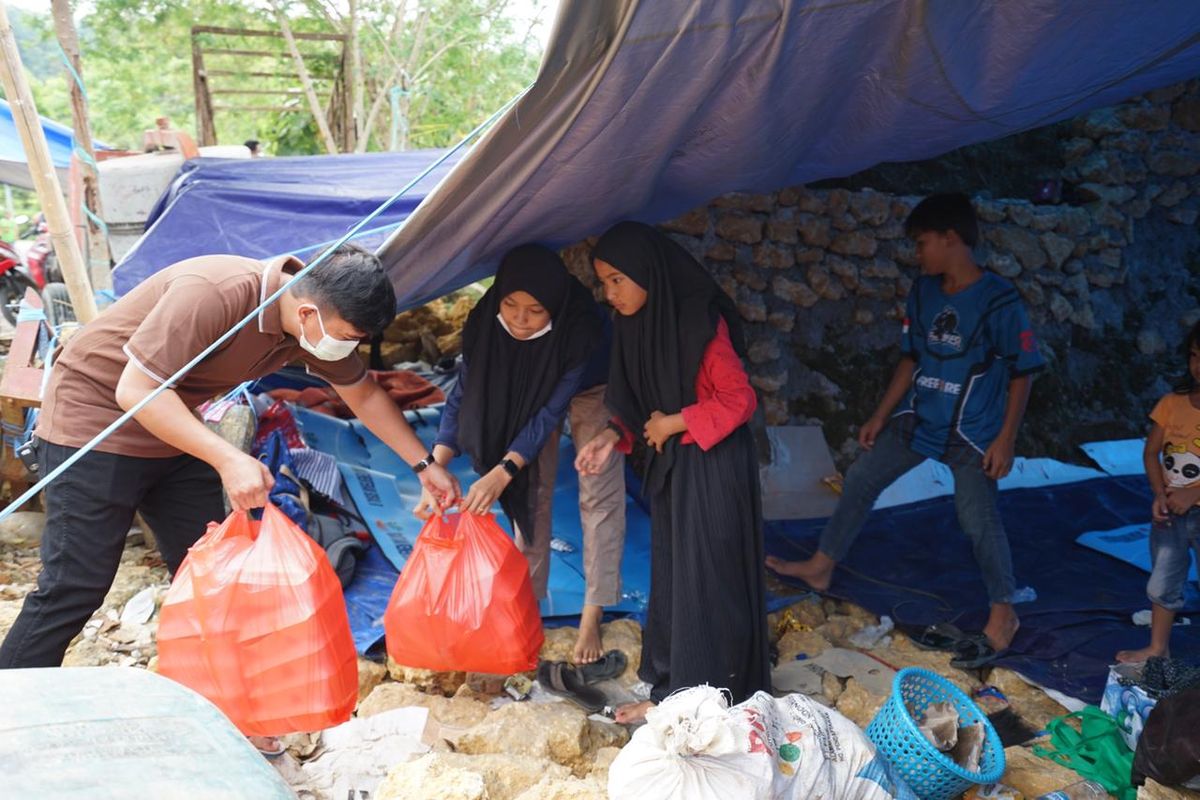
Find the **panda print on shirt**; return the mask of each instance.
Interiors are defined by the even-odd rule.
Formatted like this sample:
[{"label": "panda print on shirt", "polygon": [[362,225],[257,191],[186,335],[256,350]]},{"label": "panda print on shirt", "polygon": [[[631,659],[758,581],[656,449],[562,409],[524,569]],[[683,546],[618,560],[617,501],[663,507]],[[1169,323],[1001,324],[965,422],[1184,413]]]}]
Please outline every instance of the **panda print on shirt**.
[{"label": "panda print on shirt", "polygon": [[[1164,480],[1169,487],[1176,488],[1190,487],[1200,479],[1200,455],[1190,452],[1187,445],[1167,443],[1164,446],[1162,461]],[[1192,441],[1200,443],[1200,438]]]}]

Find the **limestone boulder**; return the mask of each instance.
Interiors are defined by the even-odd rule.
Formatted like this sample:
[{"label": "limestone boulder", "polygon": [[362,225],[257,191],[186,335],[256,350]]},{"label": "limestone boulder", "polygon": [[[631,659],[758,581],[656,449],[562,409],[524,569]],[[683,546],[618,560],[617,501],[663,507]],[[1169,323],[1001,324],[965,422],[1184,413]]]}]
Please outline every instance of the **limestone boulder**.
[{"label": "limestone boulder", "polygon": [[545,780],[561,781],[571,777],[568,769],[547,760],[513,755],[468,755],[457,753],[433,753],[393,767],[372,796],[374,800],[516,800],[528,790]]},{"label": "limestone boulder", "polygon": [[421,691],[441,694],[445,696],[452,696],[466,681],[466,673],[457,671],[453,672],[442,672],[405,666],[397,663],[389,657],[388,662],[388,672],[393,680],[402,683],[407,683]]},{"label": "limestone boulder", "polygon": [[361,702],[358,709],[358,717],[370,717],[393,709],[405,707],[423,707],[429,709],[431,718],[443,725],[455,728],[467,729],[481,723],[491,710],[488,705],[472,697],[460,696],[447,698],[438,694],[425,693],[408,684],[388,682],[376,687],[366,699]]},{"label": "limestone boulder", "polygon": [[478,724],[455,739],[455,746],[461,754],[502,754],[549,760],[570,768],[576,775],[582,777],[588,773],[598,750],[605,747],[623,746],[628,740],[628,733],[622,726],[590,720],[578,707],[565,702],[535,703],[509,703],[493,712]]}]

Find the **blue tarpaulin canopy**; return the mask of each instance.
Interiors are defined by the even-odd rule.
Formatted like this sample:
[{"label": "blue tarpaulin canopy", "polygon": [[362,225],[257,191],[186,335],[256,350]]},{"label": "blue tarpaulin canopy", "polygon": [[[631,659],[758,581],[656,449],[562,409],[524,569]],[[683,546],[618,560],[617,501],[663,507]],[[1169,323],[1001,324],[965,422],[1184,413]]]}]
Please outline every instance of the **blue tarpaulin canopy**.
[{"label": "blue tarpaulin canopy", "polygon": [[[155,272],[178,261],[198,255],[225,253],[260,258],[306,249],[299,257],[306,259],[319,252],[318,245],[339,237],[437,159],[444,151],[428,150],[398,153],[249,159],[198,158],[186,162],[149,217],[146,232],[113,272],[114,288],[121,295]],[[401,220],[405,219],[440,178],[444,177],[457,159],[452,157],[374,221],[368,229],[376,232],[355,239],[363,246],[376,248]]]},{"label": "blue tarpaulin canopy", "polygon": [[[26,156],[21,139],[14,122],[11,106],[6,100],[0,99],[0,182],[28,189],[33,189]],[[69,166],[74,144],[74,136],[71,128],[42,117],[40,119],[53,163],[65,188],[66,172]]]}]

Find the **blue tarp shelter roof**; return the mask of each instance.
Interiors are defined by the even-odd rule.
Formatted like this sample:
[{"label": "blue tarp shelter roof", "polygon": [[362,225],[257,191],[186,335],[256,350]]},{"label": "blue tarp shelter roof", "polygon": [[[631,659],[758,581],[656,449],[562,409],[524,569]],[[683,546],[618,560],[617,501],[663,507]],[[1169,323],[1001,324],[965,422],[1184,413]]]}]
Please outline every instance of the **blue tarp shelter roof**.
[{"label": "blue tarp shelter roof", "polygon": [[[178,261],[200,255],[223,253],[262,258],[309,248],[298,255],[305,260],[320,251],[315,246],[337,238],[419,174],[443,153],[437,149],[394,153],[249,159],[200,158],[187,161],[151,213],[145,233],[113,272],[114,288],[121,295],[155,272]],[[456,158],[452,157],[374,221],[368,228],[377,232],[355,239],[368,249],[378,246],[392,229],[413,211],[429,189],[448,173]]]},{"label": "blue tarp shelter roof", "polygon": [[[14,122],[11,106],[6,100],[0,99],[0,182],[28,189],[33,189],[26,156],[21,139]],[[74,146],[74,131],[69,127],[42,117],[41,123],[55,168],[64,182]]]}]

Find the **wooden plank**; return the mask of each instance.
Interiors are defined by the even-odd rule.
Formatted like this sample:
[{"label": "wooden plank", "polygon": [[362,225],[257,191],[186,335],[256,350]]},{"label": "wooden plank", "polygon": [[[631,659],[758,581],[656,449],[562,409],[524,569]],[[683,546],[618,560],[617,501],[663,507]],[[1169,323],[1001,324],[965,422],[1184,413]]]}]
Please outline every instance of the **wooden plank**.
[{"label": "wooden plank", "polygon": [[[191,31],[193,36],[199,33],[207,33],[236,36],[284,38],[283,33],[279,31],[240,29],[228,28],[216,26],[192,26]],[[331,41],[344,42],[346,37],[341,34],[333,34],[293,32],[292,36],[296,39],[318,41]]]},{"label": "wooden plank", "polygon": [[[299,79],[298,73],[292,72],[270,72],[211,69],[206,71],[208,76],[247,77],[255,77],[278,78]],[[312,78],[315,80],[329,80],[324,78]]]},{"label": "wooden plank", "polygon": [[303,95],[305,90],[301,89],[286,88],[288,89],[260,90],[232,89],[215,89],[211,90],[211,94],[216,95],[278,95],[282,94],[295,95]]},{"label": "wooden plank", "polygon": [[203,57],[203,52],[197,40],[193,38],[192,45],[194,93],[199,142],[199,146],[211,146],[216,145],[217,141],[211,96],[209,90]]},{"label": "wooden plank", "polygon": [[[36,366],[38,338],[42,323],[36,320],[18,322],[10,348],[6,364],[0,379],[0,397],[19,402],[31,407],[40,406],[41,396],[42,370]],[[27,289],[24,299],[25,303],[34,309],[42,309],[43,305],[40,297],[33,289]]]},{"label": "wooden plank", "polygon": [[200,48],[206,53],[212,55],[230,55],[243,56],[266,57],[286,58],[287,54],[283,52],[271,51],[258,51],[234,49],[216,48]]},{"label": "wooden plank", "polygon": [[214,105],[213,109],[219,111],[245,111],[268,112],[302,112],[305,110],[301,107],[285,106],[240,106]]}]

